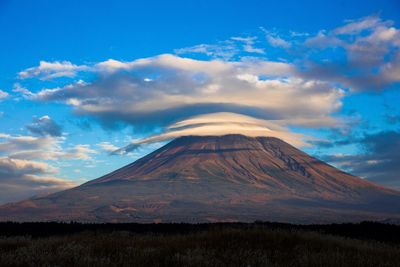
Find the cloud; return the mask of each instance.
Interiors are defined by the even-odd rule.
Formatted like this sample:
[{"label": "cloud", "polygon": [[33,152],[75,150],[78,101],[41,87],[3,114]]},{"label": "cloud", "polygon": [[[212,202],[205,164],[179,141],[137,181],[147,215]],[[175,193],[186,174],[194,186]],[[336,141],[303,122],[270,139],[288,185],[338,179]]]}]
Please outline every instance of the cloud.
[{"label": "cloud", "polygon": [[251,53],[261,54],[265,54],[265,53],[264,49],[260,48],[256,48],[254,45],[257,39],[257,37],[231,37],[231,39],[243,43],[242,47],[244,52]]},{"label": "cloud", "polygon": [[345,86],[354,91],[367,91],[380,90],[394,83],[400,83],[400,32],[397,28],[393,27],[393,22],[383,20],[376,16],[369,16],[357,20],[349,21],[344,25],[329,31],[325,30],[321,30],[316,36],[312,36],[305,40],[304,45],[308,50],[307,56],[315,59],[304,64],[306,70],[304,73],[308,78],[319,77],[324,80],[328,80],[341,83]]},{"label": "cloud", "polygon": [[103,150],[107,152],[113,152],[119,149],[118,147],[108,142],[103,142],[96,145],[98,146]]},{"label": "cloud", "polygon": [[[270,31],[266,30],[264,27],[260,27],[261,31],[265,34],[266,41],[273,47],[278,47],[286,49],[290,48],[293,45],[288,41],[287,41],[280,37],[277,33]],[[293,38],[293,36],[297,37],[299,36],[303,36],[303,34],[294,32],[291,32],[290,34]]]},{"label": "cloud", "polygon": [[176,55],[184,55],[203,54],[213,59],[219,59],[228,61],[233,59],[241,53],[260,54],[265,54],[264,49],[259,47],[255,47],[255,44],[258,38],[255,36],[251,37],[231,37],[229,40],[221,41],[216,44],[200,44],[188,47],[173,50]]},{"label": "cloud", "polygon": [[209,44],[201,44],[189,47],[182,48],[178,49],[175,49],[174,52],[175,53],[179,55],[196,54],[203,54],[209,57],[214,58],[218,58],[226,60],[232,59],[233,57],[239,53],[239,50],[233,42],[229,41],[225,41],[223,42],[219,42],[221,43],[215,45]]},{"label": "cloud", "polygon": [[98,153],[87,145],[78,144],[74,146],[64,148],[60,145],[64,142],[64,137],[56,137],[48,135],[42,136],[13,136],[5,134],[0,134],[0,156],[6,156],[11,159],[32,160],[48,160],[52,161],[67,160],[93,160],[90,156],[92,154]]},{"label": "cloud", "polygon": [[363,31],[366,30],[372,29],[376,27],[376,25],[381,24],[381,20],[376,16],[369,16],[361,19],[355,20],[348,20],[346,25],[339,27],[334,30],[334,33],[340,35],[346,34],[347,35],[352,34],[350,35],[358,34]]},{"label": "cloud", "polygon": [[0,173],[2,178],[9,177],[19,177],[30,174],[44,174],[55,173],[54,169],[45,163],[25,160],[5,158],[3,156],[0,160]]},{"label": "cloud", "polygon": [[113,61],[113,65],[107,64],[111,61],[98,63],[94,67],[100,72],[99,77],[90,83],[82,83],[71,84],[64,87],[42,90],[33,96],[34,100],[46,102],[62,102],[73,107],[76,114],[98,118],[104,125],[111,127],[119,122],[131,124],[138,129],[154,126],[161,127],[186,118],[207,113],[224,112],[238,113],[263,119],[291,119],[294,125],[309,126],[309,121],[314,121],[315,125],[322,126],[332,126],[336,120],[329,115],[338,110],[341,106],[343,91],[328,83],[310,79],[306,80],[296,75],[293,65],[278,62],[264,61],[241,61],[229,62],[217,60],[206,61],[180,57],[166,54],[150,58],[140,59],[130,62],[119,62]]},{"label": "cloud", "polygon": [[0,196],[0,203],[15,201],[35,195],[53,192],[69,188],[76,185],[74,182],[52,176],[56,171],[53,167],[45,163],[27,160],[16,159],[12,159],[5,157],[0,157],[0,187],[2,188],[2,192]]},{"label": "cloud", "polygon": [[361,149],[361,153],[353,155],[345,155],[341,154],[337,155],[333,155],[322,157],[326,160],[351,172],[356,175],[363,177],[380,184],[400,190],[400,132],[394,131],[383,131],[372,134],[368,134],[357,140],[357,142]]},{"label": "cloud", "polygon": [[60,125],[59,125],[55,122],[47,115],[46,115],[39,118],[34,118],[32,123],[26,126],[27,129],[33,134],[44,136],[48,135],[51,136],[55,136],[57,137],[62,135],[62,130]]},{"label": "cloud", "polygon": [[34,95],[33,93],[24,87],[19,83],[15,83],[14,86],[13,92],[15,92],[21,94],[24,98],[28,98],[33,95]]},{"label": "cloud", "polygon": [[64,137],[58,137],[47,134],[36,136],[15,136],[0,133],[0,188],[2,188],[2,193],[0,196],[0,203],[19,200],[38,194],[49,193],[65,189],[77,185],[72,181],[57,177],[58,169],[51,164],[56,163],[60,163],[65,160],[79,160],[92,161],[91,155],[98,152],[85,145],[77,145],[69,147],[63,147],[61,146],[64,141]]},{"label": "cloud", "polygon": [[59,153],[59,157],[62,159],[84,160],[92,160],[91,156],[89,155],[93,154],[97,154],[99,152],[95,151],[97,150],[91,149],[89,145],[75,145],[75,146],[69,149],[64,153]]},{"label": "cloud", "polygon": [[290,48],[291,45],[290,42],[287,41],[278,36],[275,36],[270,34],[266,36],[268,42],[271,46],[276,47],[287,48],[285,49]]},{"label": "cloud", "polygon": [[[271,31],[268,30],[263,27],[260,27],[260,29],[265,35],[266,40],[270,46],[271,45],[273,47],[277,47],[287,49],[291,48],[292,44],[292,43],[286,40],[285,40],[281,37],[275,32]],[[308,34],[304,33],[300,33],[291,31],[290,34],[291,37],[299,37],[308,36]]]},{"label": "cloud", "polygon": [[57,149],[59,145],[60,140],[50,137],[44,137],[22,136],[13,136],[5,134],[1,134],[0,137],[0,155],[16,155],[21,154],[25,152],[44,152],[52,151]]},{"label": "cloud", "polygon": [[223,113],[214,113],[203,115],[195,116],[168,126],[166,131],[161,134],[156,135],[134,142],[127,146],[121,149],[115,150],[114,154],[126,153],[136,149],[140,146],[144,144],[154,143],[172,139],[183,136],[195,135],[202,136],[212,135],[241,134],[255,137],[260,136],[277,137],[295,146],[309,146],[305,141],[313,138],[311,138],[300,134],[292,133],[282,125],[286,125],[286,122],[281,120],[275,121],[269,121],[255,118],[239,114],[222,112]]},{"label": "cloud", "polygon": [[304,32],[290,31],[289,34],[291,37],[305,37],[311,35],[307,32]]},{"label": "cloud", "polygon": [[1,101],[7,98],[9,95],[8,93],[2,90],[0,90],[0,101]]},{"label": "cloud", "polygon": [[[381,90],[393,84],[400,82],[400,30],[395,27],[392,21],[382,19],[378,16],[369,16],[358,19],[345,21],[344,25],[331,29],[321,29],[315,36],[308,33],[298,33],[291,31],[285,34],[279,35],[276,30],[270,31],[260,27],[269,46],[282,48],[289,52],[292,58],[290,61],[297,62],[295,68],[299,71],[298,75],[306,79],[317,79],[339,84],[352,91],[372,91]],[[176,50],[177,54],[201,53],[211,57],[226,60],[231,60],[244,57],[243,53],[264,54],[268,47],[253,47],[259,36],[250,37],[233,37],[229,40],[214,45],[210,44],[204,44]]]},{"label": "cloud", "polygon": [[335,47],[342,46],[346,43],[339,38],[334,35],[330,35],[324,30],[320,30],[317,35],[309,38],[305,40],[305,43],[304,43],[307,47],[324,49],[328,47]]},{"label": "cloud", "polygon": [[86,70],[89,68],[84,65],[75,65],[68,61],[61,61],[63,62],[58,61],[50,62],[44,61],[40,61],[39,66],[26,69],[18,73],[20,79],[34,78],[38,78],[43,80],[47,80],[62,77],[73,77],[80,71]]}]

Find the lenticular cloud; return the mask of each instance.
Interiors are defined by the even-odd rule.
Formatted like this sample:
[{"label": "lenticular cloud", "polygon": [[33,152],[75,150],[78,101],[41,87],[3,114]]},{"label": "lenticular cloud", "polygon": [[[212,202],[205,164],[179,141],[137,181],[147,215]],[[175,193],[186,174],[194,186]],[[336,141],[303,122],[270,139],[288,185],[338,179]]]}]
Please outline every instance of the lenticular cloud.
[{"label": "lenticular cloud", "polygon": [[202,136],[215,135],[219,136],[229,134],[241,134],[254,137],[260,136],[277,137],[295,146],[300,147],[309,145],[305,141],[310,139],[310,137],[290,132],[287,128],[283,126],[287,122],[278,120],[276,121],[271,121],[253,118],[253,117],[232,113],[213,113],[209,114],[196,116],[173,124],[167,127],[165,131],[161,134],[151,136],[142,140],[134,142],[129,145],[114,152],[115,154],[129,152],[136,149],[140,145],[168,140],[183,136],[188,136],[193,135]]}]

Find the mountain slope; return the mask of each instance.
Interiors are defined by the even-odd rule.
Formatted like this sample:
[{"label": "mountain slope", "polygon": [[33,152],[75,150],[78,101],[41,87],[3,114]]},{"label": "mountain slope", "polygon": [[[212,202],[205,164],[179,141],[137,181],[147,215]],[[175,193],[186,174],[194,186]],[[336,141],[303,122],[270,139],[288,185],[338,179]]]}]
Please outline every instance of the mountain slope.
[{"label": "mountain slope", "polygon": [[359,178],[343,172],[310,156],[277,138],[259,137],[255,138],[238,135],[181,137],[148,155],[118,170],[80,186],[44,197],[39,197],[0,207],[0,220],[68,220],[91,221],[126,221],[145,222],[162,221],[166,222],[243,221],[268,220],[305,223],[314,222],[331,222],[390,219],[400,217],[400,193],[381,187]]}]

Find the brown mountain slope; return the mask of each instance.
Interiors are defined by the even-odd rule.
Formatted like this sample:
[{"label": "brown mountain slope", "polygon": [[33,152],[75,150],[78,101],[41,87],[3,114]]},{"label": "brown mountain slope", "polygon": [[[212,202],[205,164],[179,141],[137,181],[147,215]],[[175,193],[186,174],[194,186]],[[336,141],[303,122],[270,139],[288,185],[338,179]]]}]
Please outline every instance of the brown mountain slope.
[{"label": "brown mountain slope", "polygon": [[43,197],[39,197],[0,207],[0,220],[67,220],[90,221],[122,221],[145,222],[162,221],[167,222],[246,221],[263,220],[308,223],[315,222],[337,222],[350,221],[396,219],[400,217],[400,193],[381,187],[359,178],[348,174],[312,157],[277,138],[259,137],[255,138],[237,135],[199,137],[195,136],[181,137],[135,162],[109,174],[75,188]]}]

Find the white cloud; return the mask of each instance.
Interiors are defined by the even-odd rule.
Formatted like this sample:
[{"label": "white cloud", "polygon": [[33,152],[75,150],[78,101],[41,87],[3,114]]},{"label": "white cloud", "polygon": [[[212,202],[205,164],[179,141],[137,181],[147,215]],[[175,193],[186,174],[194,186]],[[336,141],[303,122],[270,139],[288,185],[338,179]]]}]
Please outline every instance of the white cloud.
[{"label": "white cloud", "polygon": [[221,43],[215,45],[207,44],[201,44],[189,47],[182,48],[178,49],[175,49],[174,52],[175,53],[179,55],[186,54],[203,54],[213,58],[220,58],[226,60],[228,60],[232,58],[239,53],[239,50],[233,42],[229,41],[225,41],[223,42],[219,42]]},{"label": "white cloud", "polygon": [[103,150],[107,152],[112,152],[118,149],[118,147],[108,142],[103,142],[96,145],[98,146]]},{"label": "white cloud", "polygon": [[15,83],[14,86],[13,92],[20,93],[24,98],[28,98],[33,95],[34,95],[33,93],[24,87],[20,86],[22,85],[18,83]]},{"label": "white cloud", "polygon": [[290,31],[289,33],[291,37],[305,37],[310,35],[309,33],[305,32]]},{"label": "white cloud", "polygon": [[292,45],[287,41],[278,36],[268,35],[266,37],[269,44],[272,46],[277,47],[288,48]]},{"label": "white cloud", "polygon": [[334,47],[341,46],[345,44],[342,40],[335,36],[330,34],[323,30],[320,30],[317,35],[309,38],[306,40],[304,44],[309,47],[321,48]]},{"label": "white cloud", "polygon": [[[260,27],[260,29],[265,35],[266,41],[273,47],[278,47],[286,49],[290,48],[292,45],[289,41],[285,40],[281,37],[275,32],[270,31],[264,28],[265,27]],[[290,33],[292,37],[305,36],[308,34],[293,32],[294,31],[290,32]]]},{"label": "white cloud", "polygon": [[39,152],[52,151],[58,148],[60,140],[50,137],[44,137],[22,136],[14,136],[3,134],[0,137],[1,140],[0,145],[0,154],[5,154],[16,155],[28,151],[35,151]]},{"label": "white cloud", "polygon": [[13,136],[5,134],[0,134],[0,156],[5,156],[12,159],[31,160],[45,160],[49,161],[70,160],[92,160],[90,155],[98,153],[87,145],[78,144],[71,147],[64,148],[60,145],[64,142],[64,137],[56,137],[48,135],[36,137],[37,136]]},{"label": "white cloud", "polygon": [[352,34],[352,35],[357,34],[365,30],[371,29],[375,27],[379,24],[381,24],[381,19],[377,16],[369,16],[361,19],[355,20],[350,20],[343,26],[339,27],[334,30],[334,33],[339,35]]},{"label": "white cloud", "polygon": [[50,62],[44,61],[40,61],[39,66],[26,69],[26,70],[19,72],[19,78],[24,79],[37,77],[36,78],[47,80],[62,77],[73,77],[80,71],[86,70],[89,68],[84,65],[75,65],[68,61],[61,61],[63,62],[58,61]]},{"label": "white cloud", "polygon": [[[322,51],[330,50],[330,58],[339,58],[339,60],[315,62],[309,66],[309,74],[327,80],[340,83],[354,91],[361,90],[377,90],[382,89],[391,84],[400,82],[399,75],[393,74],[398,68],[391,66],[398,66],[400,61],[398,56],[400,47],[400,31],[394,27],[392,21],[383,20],[376,16],[370,16],[348,22],[343,26],[330,30],[321,30],[318,34],[307,39],[304,44],[311,52],[317,54]],[[388,74],[385,70],[390,70]]]},{"label": "white cloud", "polygon": [[55,163],[59,164],[66,160],[84,160],[88,162],[93,162],[91,155],[98,153],[87,145],[77,145],[66,147],[61,146],[64,141],[64,137],[57,137],[49,135],[35,136],[16,136],[0,133],[0,188],[4,189],[0,197],[0,203],[5,202],[23,199],[38,194],[54,192],[68,188],[77,185],[76,182],[57,177],[59,170],[54,165]]},{"label": "white cloud", "polygon": [[3,175],[8,174],[6,175],[12,177],[16,176],[20,176],[30,174],[50,174],[55,172],[55,169],[46,163],[27,160],[15,159],[0,157],[0,173]]},{"label": "white cloud", "polygon": [[63,159],[82,160],[92,160],[91,154],[97,154],[97,151],[93,149],[91,149],[89,145],[85,145],[79,144],[81,145],[76,145],[73,147],[69,149],[64,153],[59,153],[59,157]]},{"label": "white cloud", "polygon": [[222,41],[215,44],[201,44],[173,50],[176,55],[202,54],[215,59],[232,60],[236,56],[242,52],[250,53],[255,54],[265,54],[264,48],[256,47],[255,46],[258,37],[252,36],[254,37],[232,37],[228,40]]},{"label": "white cloud", "polygon": [[[114,72],[104,71],[100,79],[91,83],[75,84],[60,88],[42,90],[33,97],[41,101],[60,101],[73,106],[78,113],[96,117],[105,123],[109,123],[121,121],[131,123],[137,127],[144,124],[157,124],[166,125],[174,121],[186,118],[190,116],[213,112],[232,112],[250,115],[255,113],[259,118],[270,119],[286,119],[290,118],[299,122],[316,118],[329,118],[330,114],[338,110],[341,106],[342,91],[327,83],[311,79],[307,80],[296,75],[295,67],[291,64],[266,61],[243,61],[229,62],[217,60],[205,61],[179,57],[172,55],[162,55],[152,58],[139,59],[131,62],[121,62],[113,64]],[[149,75],[153,77],[151,81],[143,81]],[[327,125],[321,121],[321,126]],[[332,120],[328,120],[330,125]]]},{"label": "white cloud", "polygon": [[0,101],[1,101],[7,98],[9,95],[8,93],[2,90],[0,90]]},{"label": "white cloud", "polygon": [[109,59],[105,61],[99,63],[94,66],[94,69],[100,72],[109,72],[107,73],[113,72],[119,70],[129,69],[131,64],[128,62],[124,62],[112,59]]},{"label": "white cloud", "polygon": [[255,47],[254,45],[257,39],[257,37],[231,37],[231,39],[236,41],[244,43],[242,47],[244,52],[260,54],[265,54],[265,53],[264,49]]}]

